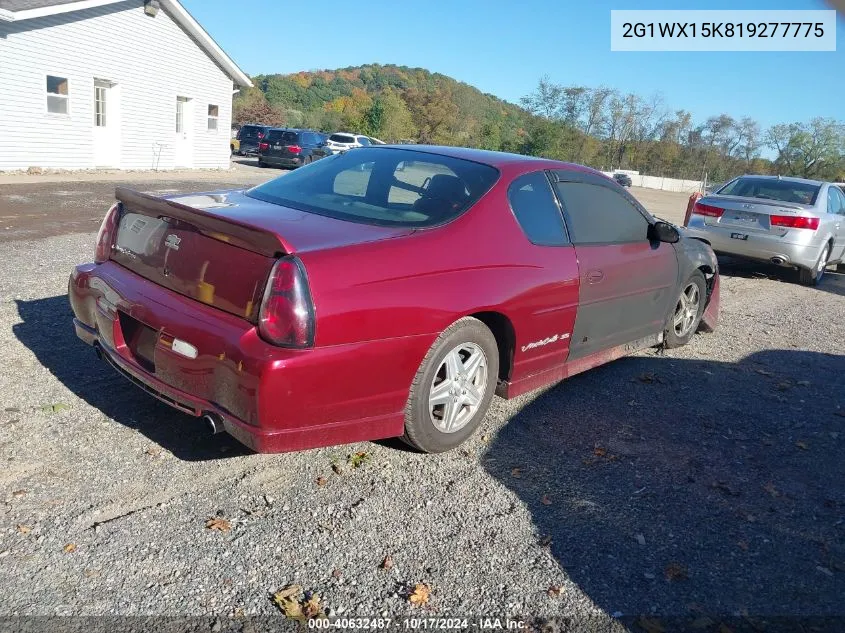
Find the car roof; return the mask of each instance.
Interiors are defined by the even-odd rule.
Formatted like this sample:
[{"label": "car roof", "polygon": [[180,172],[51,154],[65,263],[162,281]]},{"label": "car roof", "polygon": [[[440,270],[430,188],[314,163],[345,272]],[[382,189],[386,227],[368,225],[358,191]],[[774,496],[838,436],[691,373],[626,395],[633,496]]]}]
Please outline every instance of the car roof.
[{"label": "car roof", "polygon": [[379,149],[387,148],[443,155],[485,164],[496,167],[513,166],[533,166],[539,169],[566,169],[582,171],[604,175],[600,172],[591,168],[572,163],[537,157],[504,152],[461,147],[412,144],[388,144],[373,146]]},{"label": "car roof", "polygon": [[745,174],[739,178],[752,178],[768,180],[779,180],[789,182],[794,182],[807,184],[822,185],[825,181],[795,177],[751,174]]}]

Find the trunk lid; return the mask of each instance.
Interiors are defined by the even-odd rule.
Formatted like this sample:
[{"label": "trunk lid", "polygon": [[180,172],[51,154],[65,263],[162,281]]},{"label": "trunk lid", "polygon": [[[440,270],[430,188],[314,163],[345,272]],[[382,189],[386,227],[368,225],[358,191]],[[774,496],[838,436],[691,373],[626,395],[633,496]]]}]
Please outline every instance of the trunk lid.
[{"label": "trunk lid", "polygon": [[115,195],[123,207],[110,259],[152,282],[183,295],[255,322],[271,267],[280,255],[342,246],[392,237],[409,233],[408,229],[357,224],[313,214],[250,198],[241,191],[215,192],[160,198],[118,187]]},{"label": "trunk lid", "polygon": [[788,229],[782,226],[772,226],[771,221],[771,216],[801,216],[812,217],[812,206],[780,201],[738,196],[716,195],[709,195],[700,199],[698,203],[719,208],[725,210],[720,217],[705,216],[705,225],[734,229],[743,233],[769,233],[775,235],[784,235]]}]

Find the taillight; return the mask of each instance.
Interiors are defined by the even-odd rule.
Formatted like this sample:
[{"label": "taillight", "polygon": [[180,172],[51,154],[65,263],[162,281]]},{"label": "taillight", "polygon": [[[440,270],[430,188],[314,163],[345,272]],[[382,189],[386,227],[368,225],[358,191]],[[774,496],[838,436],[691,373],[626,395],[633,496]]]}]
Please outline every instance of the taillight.
[{"label": "taillight", "polygon": [[259,332],[264,339],[277,346],[304,348],[312,346],[314,341],[314,309],[304,267],[299,259],[293,256],[287,256],[278,260],[272,269],[265,292],[259,315]]},{"label": "taillight", "polygon": [[718,207],[701,203],[696,201],[693,208],[693,213],[697,215],[719,218],[723,215],[725,209]]},{"label": "taillight", "polygon": [[95,263],[102,263],[108,260],[110,256],[115,237],[120,214],[120,202],[115,202],[109,210],[103,220],[96,238],[95,254],[94,259]]},{"label": "taillight", "polygon": [[299,154],[302,150],[301,146],[295,145],[289,145],[285,147],[289,152],[295,154]]},{"label": "taillight", "polygon": [[258,146],[259,151],[265,151],[269,149],[269,143],[265,142],[261,142]]},{"label": "taillight", "polygon": [[770,224],[773,226],[778,226],[790,228],[818,230],[820,219],[817,217],[787,216],[775,215],[770,215]]}]

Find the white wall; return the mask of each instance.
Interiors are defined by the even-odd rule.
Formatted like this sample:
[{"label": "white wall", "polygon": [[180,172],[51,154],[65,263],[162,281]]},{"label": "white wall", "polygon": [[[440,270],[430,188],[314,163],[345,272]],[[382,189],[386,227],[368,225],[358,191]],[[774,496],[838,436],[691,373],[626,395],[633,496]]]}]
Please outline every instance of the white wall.
[{"label": "white wall", "polygon": [[[628,171],[632,181],[632,186],[675,192],[688,193],[692,193],[701,190],[702,182],[697,180],[688,180],[658,177],[639,174]],[[615,172],[602,172],[611,178]]]},{"label": "white wall", "polygon": [[[143,14],[143,0],[129,0],[112,5],[42,18],[0,23],[0,170],[26,169],[31,166],[74,169],[95,168],[93,152],[94,98],[94,77],[117,83],[120,99],[119,167],[125,169],[150,169],[154,167],[154,143],[165,144],[157,168],[170,170],[174,165],[176,95],[193,98],[193,166],[200,168],[228,168],[233,82],[162,7],[155,18]],[[46,78],[48,74],[69,78],[69,109],[68,116],[46,113]],[[207,104],[220,106],[217,132],[207,131]]]}]

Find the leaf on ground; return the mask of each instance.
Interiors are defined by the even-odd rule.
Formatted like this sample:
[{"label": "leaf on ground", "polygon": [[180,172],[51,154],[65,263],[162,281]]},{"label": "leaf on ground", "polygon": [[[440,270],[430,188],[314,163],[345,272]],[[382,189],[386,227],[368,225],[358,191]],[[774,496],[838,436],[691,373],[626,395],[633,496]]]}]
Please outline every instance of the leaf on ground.
[{"label": "leaf on ground", "polygon": [[664,633],[666,630],[664,626],[660,620],[652,617],[640,616],[637,621],[637,623],[642,629],[648,633]]},{"label": "leaf on ground", "polygon": [[668,581],[677,581],[686,579],[688,575],[687,569],[682,565],[676,562],[670,562],[664,570],[664,575]]},{"label": "leaf on ground", "polygon": [[19,524],[17,527],[17,531],[20,533],[25,535],[30,533],[32,529],[29,525]]},{"label": "leaf on ground", "polygon": [[646,372],[641,374],[638,378],[639,381],[645,383],[649,384],[655,382],[656,379],[654,373]]},{"label": "leaf on ground", "polygon": [[12,497],[18,499],[16,498],[21,498],[26,495],[27,491],[28,490],[17,490],[12,492]]},{"label": "leaf on ground", "polygon": [[562,587],[555,585],[551,585],[547,590],[547,595],[550,597],[558,597],[562,593],[563,589]]},{"label": "leaf on ground", "polygon": [[70,405],[63,403],[53,403],[55,404],[45,405],[41,407],[42,411],[46,413],[55,413],[70,409],[71,407]]},{"label": "leaf on ground", "polygon": [[331,467],[332,467],[332,469],[337,475],[341,475],[343,472],[342,468],[336,463],[333,463]]},{"label": "leaf on ground", "polygon": [[480,441],[485,444],[489,443],[490,439],[490,436],[486,434],[482,434],[480,437]]},{"label": "leaf on ground", "polygon": [[348,459],[348,463],[350,467],[354,468],[358,468],[362,466],[371,459],[370,454],[364,451],[360,451],[349,455]]},{"label": "leaf on ground", "polygon": [[552,505],[552,501],[549,497],[548,495],[543,495],[540,500],[543,505]]},{"label": "leaf on ground", "polygon": [[71,553],[75,551],[76,551],[77,547],[75,543],[69,543],[64,546],[63,551],[66,553]]},{"label": "leaf on ground", "polygon": [[5,412],[12,413],[20,413],[20,409],[16,407],[8,407],[4,409]]},{"label": "leaf on ground", "polygon": [[729,486],[726,482],[722,481],[716,481],[711,486],[712,488],[720,491],[729,496],[739,496],[739,492],[737,492]]},{"label": "leaf on ground", "polygon": [[226,519],[221,517],[212,517],[207,520],[205,527],[211,530],[215,530],[223,532],[227,532],[231,530],[231,526],[230,522]]},{"label": "leaf on ground", "polygon": [[808,450],[809,447],[807,443],[803,441],[798,441],[795,446],[803,450]]},{"label": "leaf on ground", "polygon": [[156,446],[152,446],[145,449],[145,454],[152,457],[159,457],[161,454],[161,448]]},{"label": "leaf on ground", "polygon": [[552,542],[552,536],[550,535],[545,535],[543,536],[542,536],[539,542],[539,546],[544,547],[549,546]]},{"label": "leaf on ground", "polygon": [[342,577],[342,571],[339,569],[334,569],[332,572],[332,577],[336,579],[338,579]]},{"label": "leaf on ground", "polygon": [[431,590],[426,584],[421,583],[417,583],[414,588],[410,593],[408,597],[408,601],[415,606],[421,606],[429,603]]},{"label": "leaf on ground", "polygon": [[643,546],[646,544],[646,540],[644,535],[640,533],[638,533],[635,537],[639,545]]},{"label": "leaf on ground", "polygon": [[292,584],[284,587],[279,591],[273,595],[273,601],[287,618],[303,621],[306,619],[303,612],[303,604],[300,599],[302,592],[302,585]]},{"label": "leaf on ground", "polygon": [[792,386],[791,382],[786,381],[782,381],[778,383],[777,382],[776,389],[780,391],[785,391],[791,388]]},{"label": "leaf on ground", "polygon": [[764,376],[768,376],[770,377],[774,375],[772,372],[762,369],[757,368],[759,369],[755,369],[756,372]]},{"label": "leaf on ground", "polygon": [[392,569],[394,565],[394,562],[390,554],[386,554],[380,565],[380,569],[388,570]]},{"label": "leaf on ground", "polygon": [[598,457],[602,457],[606,456],[607,453],[607,449],[601,446],[595,446],[594,448],[594,452],[593,450],[594,455]]},{"label": "leaf on ground", "polygon": [[511,476],[515,478],[520,478],[522,474],[521,469],[517,467],[518,468],[513,468],[511,471]]},{"label": "leaf on ground", "polygon": [[811,385],[810,381],[806,380],[800,380],[795,383],[800,386],[807,387]]},{"label": "leaf on ground", "polygon": [[319,476],[316,480],[316,484],[319,486],[325,486],[328,482],[328,480],[323,476]]},{"label": "leaf on ground", "polygon": [[738,541],[737,545],[744,551],[748,551],[749,547],[748,543],[746,541],[742,540]]},{"label": "leaf on ground", "polygon": [[307,619],[325,618],[319,596],[317,594],[313,594],[308,597],[308,599],[302,603],[301,608],[302,612]]}]

